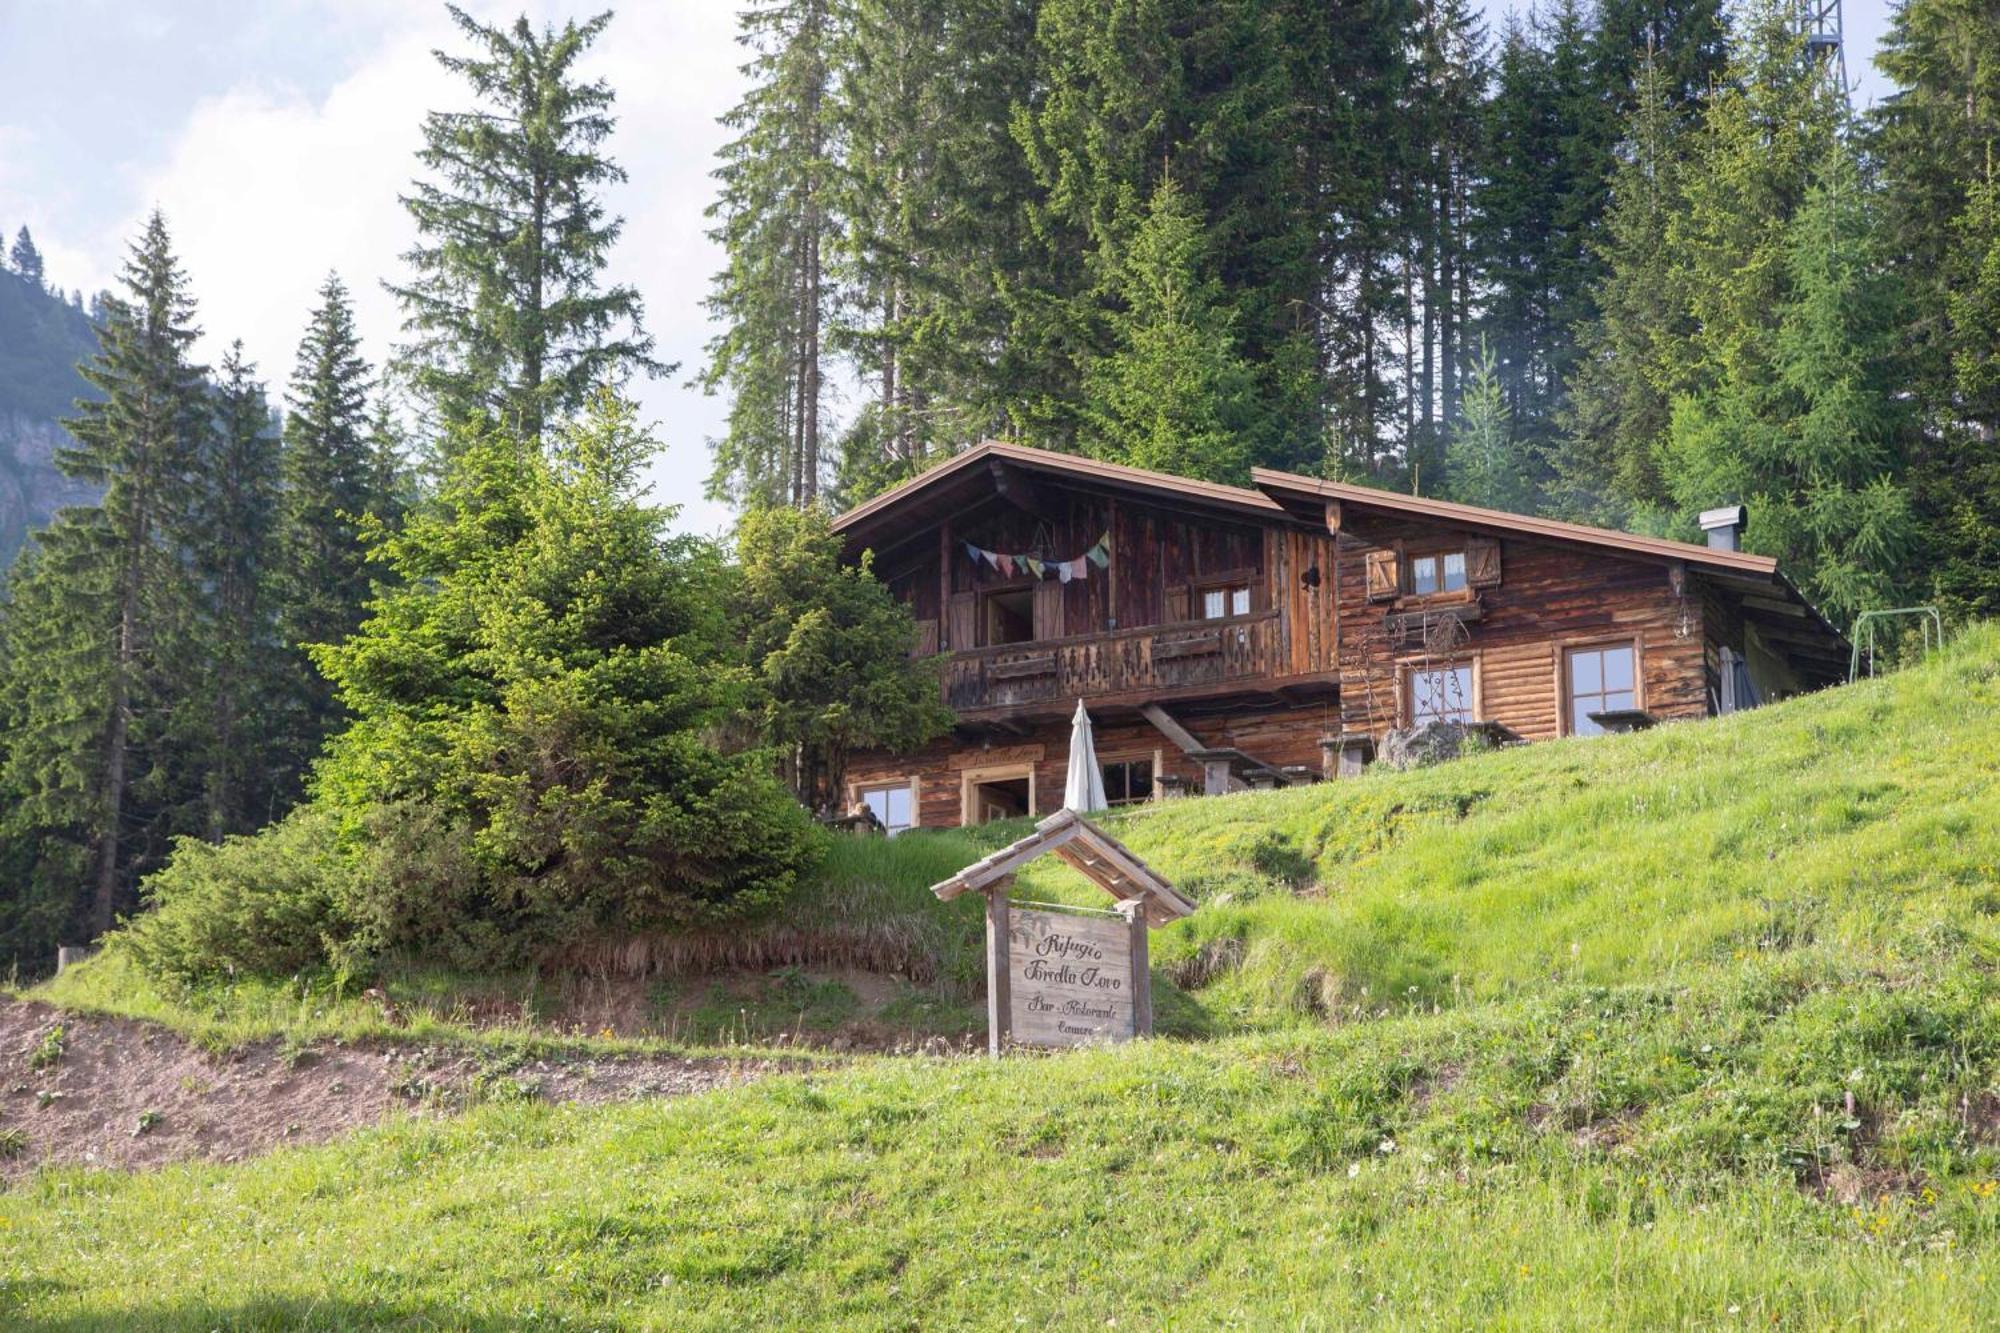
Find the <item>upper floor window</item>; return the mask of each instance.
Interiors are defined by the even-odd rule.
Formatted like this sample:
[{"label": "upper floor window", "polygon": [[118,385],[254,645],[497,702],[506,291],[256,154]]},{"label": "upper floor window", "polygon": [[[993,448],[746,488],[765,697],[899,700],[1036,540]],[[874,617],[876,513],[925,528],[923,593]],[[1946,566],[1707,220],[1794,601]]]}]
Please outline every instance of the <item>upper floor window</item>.
[{"label": "upper floor window", "polygon": [[1412,557],[1409,561],[1409,585],[1411,595],[1421,596],[1460,590],[1467,586],[1467,568],[1466,553],[1462,550],[1435,553]]},{"label": "upper floor window", "polygon": [[894,785],[875,786],[861,789],[860,796],[891,838],[915,827],[914,794],[911,784],[905,782]]},{"label": "upper floor window", "polygon": [[1593,735],[1602,733],[1604,728],[1591,718],[1591,714],[1631,710],[1637,707],[1636,680],[1636,652],[1632,644],[1613,646],[1571,649],[1566,652],[1565,667],[1570,732],[1574,735]]},{"label": "upper floor window", "polygon": [[1472,665],[1468,663],[1431,667],[1411,667],[1408,677],[1410,713],[1412,726],[1435,720],[1469,722],[1474,721],[1474,675]]},{"label": "upper floor window", "polygon": [[1203,620],[1214,620],[1247,615],[1251,613],[1251,590],[1249,586],[1240,584],[1213,587],[1202,590],[1200,597],[1200,613]]}]

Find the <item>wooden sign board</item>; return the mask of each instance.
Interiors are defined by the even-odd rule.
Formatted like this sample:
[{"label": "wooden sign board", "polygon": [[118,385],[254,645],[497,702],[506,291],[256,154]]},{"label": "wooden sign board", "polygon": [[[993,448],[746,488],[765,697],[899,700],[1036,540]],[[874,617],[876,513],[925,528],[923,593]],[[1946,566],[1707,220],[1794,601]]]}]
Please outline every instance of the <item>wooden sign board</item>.
[{"label": "wooden sign board", "polygon": [[986,891],[989,1048],[996,1057],[1010,1044],[1041,1047],[1066,1047],[1127,1040],[1152,1034],[1148,941],[1144,898],[1134,899],[1109,916],[1013,905],[1003,887]]},{"label": "wooden sign board", "polygon": [[1011,913],[1008,958],[1011,1038],[1018,1044],[1049,1047],[1127,1040],[1139,1034],[1135,1023],[1138,995],[1132,969],[1130,923],[1120,915],[1100,916],[1016,907]]}]

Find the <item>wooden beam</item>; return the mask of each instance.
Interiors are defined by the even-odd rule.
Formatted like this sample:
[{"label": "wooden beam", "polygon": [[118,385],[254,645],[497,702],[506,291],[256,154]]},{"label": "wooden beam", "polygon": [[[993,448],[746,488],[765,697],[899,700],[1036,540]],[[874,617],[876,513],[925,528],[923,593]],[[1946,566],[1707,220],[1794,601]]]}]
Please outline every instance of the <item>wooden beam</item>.
[{"label": "wooden beam", "polygon": [[1021,469],[1011,466],[996,457],[989,461],[989,468],[998,496],[1015,508],[1038,517],[1046,517],[1050,511],[1040,491]]},{"label": "wooden beam", "polygon": [[939,642],[942,650],[961,651],[972,646],[947,642],[949,637],[952,555],[954,546],[951,520],[948,515],[939,526],[939,599],[938,616],[940,628]]},{"label": "wooden beam", "polygon": [[1150,703],[1141,707],[1139,711],[1151,724],[1186,753],[1192,754],[1207,748],[1161,706],[1155,703]]},{"label": "wooden beam", "polygon": [[1807,618],[1809,613],[1804,606],[1788,601],[1753,595],[1745,595],[1742,599],[1743,606],[1747,609],[1752,609],[1802,619]]},{"label": "wooden beam", "polygon": [[1007,1041],[1011,1024],[1011,1013],[1009,940],[1011,925],[1009,881],[1003,880],[986,892],[986,924],[985,957],[988,979],[989,1056],[998,1060]]},{"label": "wooden beam", "polygon": [[933,889],[940,900],[949,901],[969,890],[983,890],[1045,853],[1063,846],[1075,838],[1079,832],[1077,823],[1073,820],[1047,834],[1038,833],[1023,839],[1012,847],[967,869]]}]

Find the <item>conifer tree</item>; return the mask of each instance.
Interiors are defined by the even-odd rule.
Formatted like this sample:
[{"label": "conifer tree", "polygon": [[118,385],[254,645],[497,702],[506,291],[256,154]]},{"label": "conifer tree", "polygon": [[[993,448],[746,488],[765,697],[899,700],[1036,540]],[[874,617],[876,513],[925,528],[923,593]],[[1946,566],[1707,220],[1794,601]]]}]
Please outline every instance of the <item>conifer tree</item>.
[{"label": "conifer tree", "polygon": [[602,273],[623,221],[607,215],[599,193],[626,176],[600,149],[613,127],[612,92],[604,82],[578,83],[572,67],[609,23],[610,14],[536,31],[524,16],[505,28],[482,24],[455,5],[446,7],[473,54],[437,53],[443,67],[464,79],[479,103],[474,110],[432,112],[425,118],[419,161],[433,174],[402,199],[416,225],[420,242],[404,256],[413,273],[406,283],[388,285],[402,304],[409,343],[398,350],[400,367],[445,426],[485,419],[499,419],[537,442],[547,421],[577,412],[598,385],[623,383],[633,372],[660,373],[634,288],[602,285]]},{"label": "conifer tree", "polygon": [[1447,450],[1447,495],[1456,502],[1518,512],[1529,507],[1533,496],[1530,469],[1515,438],[1506,397],[1492,363],[1490,352],[1485,346],[1471,366],[1456,427]]},{"label": "conifer tree", "polygon": [[1691,333],[1667,235],[1669,220],[1678,211],[1683,137],[1677,126],[1665,69],[1649,60],[1641,69],[1621,161],[1611,183],[1611,199],[1598,248],[1606,272],[1596,292],[1597,316],[1579,331],[1579,359],[1571,377],[1560,437],[1552,447],[1554,507],[1575,518],[1617,526],[1659,526],[1659,513],[1671,504],[1657,461],[1667,430],[1677,348]]},{"label": "conifer tree", "polygon": [[44,263],[27,227],[23,225],[17,232],[10,254],[10,266],[17,275],[39,287],[45,284]]},{"label": "conifer tree", "polygon": [[716,447],[708,492],[746,504],[809,504],[818,496],[826,461],[823,438],[829,327],[836,296],[828,264],[839,241],[841,220],[835,201],[836,107],[832,94],[833,53],[840,40],[840,17],[832,0],[775,0],[742,11],[739,41],[753,54],[745,69],[754,86],[722,122],[738,134],[721,152],[712,237],[725,247],[728,265],[714,278],[707,308],[725,328],[709,345],[709,361],[699,381],[711,392],[726,386],[732,396],[728,428]]},{"label": "conifer tree", "polygon": [[1118,272],[1116,292],[1124,308],[1112,321],[1112,351],[1087,371],[1084,402],[1087,422],[1086,446],[1093,454],[1128,464],[1193,477],[1232,482],[1246,481],[1252,457],[1245,427],[1254,415],[1255,378],[1236,347],[1236,313],[1225,303],[1220,284],[1208,274],[1203,227],[1192,202],[1170,175],[1155,188],[1145,217]]},{"label": "conifer tree", "polygon": [[1939,598],[1958,616],[2000,617],[2000,175],[1990,157],[1983,176],[1974,184],[1955,228],[1956,245],[1951,252],[1947,313],[1957,422],[1947,427],[1942,447],[1934,450],[1919,484],[1927,519],[1926,543]]},{"label": "conifer tree", "polygon": [[1873,219],[1851,155],[1834,148],[1818,171],[1795,215],[1780,224],[1775,275],[1744,279],[1718,308],[1741,316],[1751,314],[1739,288],[1771,286],[1777,292],[1771,315],[1696,335],[1709,383],[1675,400],[1666,453],[1671,490],[1684,513],[1731,499],[1747,502],[1755,516],[1747,538],[1752,548],[1778,556],[1809,597],[1840,624],[1862,610],[1891,604],[1914,533],[1904,474],[1907,435],[1896,370],[1901,312],[1878,263]]},{"label": "conifer tree", "polygon": [[168,834],[192,830],[174,823],[187,798],[187,778],[168,751],[177,668],[172,648],[185,630],[194,595],[182,555],[191,525],[190,484],[207,437],[210,409],[200,367],[190,361],[194,308],[160,214],[153,214],[122,271],[123,294],[108,298],[98,355],[79,369],[99,396],[83,402],[67,425],[76,443],[58,456],[65,473],[104,488],[100,505],[68,509],[37,538],[37,551],[14,584],[7,629],[5,784],[18,798],[4,817],[9,835],[36,840],[39,857],[73,872],[84,898],[76,920],[89,936],[110,928],[116,911],[130,904],[138,871],[163,850]]},{"label": "conifer tree", "polygon": [[1032,94],[1034,6],[1030,0],[854,0],[837,55],[841,74],[834,84],[841,159],[836,177],[843,226],[833,272],[844,296],[832,340],[874,391],[841,437],[833,498],[851,504],[916,472],[929,458],[1004,431],[1010,379],[1003,276],[1026,277],[1028,257],[1025,209],[1031,182],[1008,128],[1014,107]]},{"label": "conifer tree", "polygon": [[279,441],[276,421],[238,342],[224,355],[215,392],[215,424],[202,465],[190,532],[192,567],[202,589],[201,612],[194,620],[189,656],[208,665],[187,709],[196,728],[204,779],[205,834],[211,841],[255,829],[282,813],[280,787],[287,787],[270,725],[280,714],[284,648],[277,636],[273,607],[278,549]]},{"label": "conifer tree", "polygon": [[288,769],[294,783],[343,717],[330,687],[308,658],[307,646],[341,642],[360,625],[370,586],[362,524],[365,515],[381,512],[386,498],[379,491],[381,465],[369,415],[370,369],[362,356],[348,292],[337,274],[328,274],[301,342],[287,397],[278,539],[282,595],[277,609],[278,631],[289,652],[292,686],[283,730]]},{"label": "conifer tree", "polygon": [[1313,255],[1318,224],[1299,189],[1298,159],[1282,150],[1299,118],[1279,17],[1268,5],[1242,0],[1175,0],[1106,6],[1099,0],[1046,0],[1039,9],[1037,36],[1042,88],[1015,118],[1016,136],[1039,189],[1029,213],[1040,258],[1028,266],[1038,285],[1010,291],[1020,376],[1010,415],[1025,439],[1057,447],[1072,447],[1088,420],[1082,386],[1092,361],[1112,347],[1125,262],[1159,183],[1170,174],[1204,229],[1207,261],[1219,283],[1213,298],[1232,311],[1241,354],[1260,387],[1241,426],[1251,457],[1281,462],[1319,435],[1313,347],[1300,313],[1314,293]]}]

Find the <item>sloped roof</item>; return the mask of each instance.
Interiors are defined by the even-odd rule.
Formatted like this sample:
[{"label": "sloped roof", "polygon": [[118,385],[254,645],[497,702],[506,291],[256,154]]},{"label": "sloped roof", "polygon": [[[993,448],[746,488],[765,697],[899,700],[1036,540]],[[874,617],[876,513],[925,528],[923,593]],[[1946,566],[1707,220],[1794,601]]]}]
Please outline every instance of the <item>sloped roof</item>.
[{"label": "sloped roof", "polygon": [[1777,574],[1777,561],[1772,557],[1718,549],[1702,545],[1393,492],[1261,468],[1253,469],[1252,478],[1261,491],[1279,502],[1338,500],[1344,504],[1466,526],[1594,546],[1625,553],[1651,556],[1768,578]]},{"label": "sloped roof", "polygon": [[1195,906],[1117,840],[1073,811],[1065,809],[1039,822],[1034,832],[931,887],[938,899],[949,901],[965,893],[986,889],[1010,877],[1024,864],[1052,852],[1121,902],[1145,896],[1148,925],[1156,927],[1193,913]]},{"label": "sloped roof", "polygon": [[1253,519],[1284,519],[1285,510],[1260,490],[1198,480],[1047,450],[989,440],[839,515],[831,526],[846,537],[850,552],[876,544],[902,526],[923,523],[962,510],[990,485],[992,470],[1011,468],[1074,483],[1084,483],[1157,499],[1210,506]]}]

